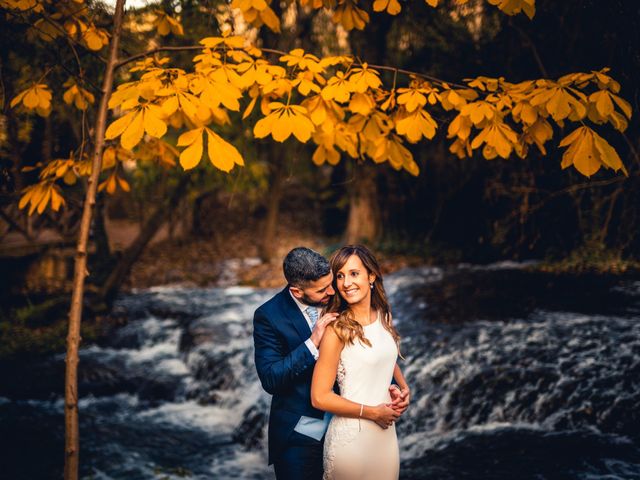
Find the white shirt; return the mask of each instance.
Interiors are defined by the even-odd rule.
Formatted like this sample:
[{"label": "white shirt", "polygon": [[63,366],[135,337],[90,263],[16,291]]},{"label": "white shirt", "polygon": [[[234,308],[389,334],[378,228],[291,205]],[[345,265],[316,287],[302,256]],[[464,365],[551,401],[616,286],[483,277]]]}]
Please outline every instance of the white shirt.
[{"label": "white shirt", "polygon": [[[289,290],[289,293],[296,304],[300,310],[308,325],[311,332],[312,328],[312,323],[311,319],[306,311],[307,308],[318,308],[312,306],[306,305],[301,302],[292,294],[291,290]],[[317,348],[310,338],[309,338],[304,342],[310,352],[317,361],[319,354],[319,352]],[[318,319],[320,313],[318,311]]]}]

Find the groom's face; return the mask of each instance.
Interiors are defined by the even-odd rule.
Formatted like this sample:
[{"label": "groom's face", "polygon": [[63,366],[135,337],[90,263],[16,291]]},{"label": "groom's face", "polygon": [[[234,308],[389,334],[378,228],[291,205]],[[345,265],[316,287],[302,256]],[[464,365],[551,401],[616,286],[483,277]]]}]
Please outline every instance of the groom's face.
[{"label": "groom's face", "polygon": [[298,300],[307,305],[312,306],[319,306],[321,307],[326,305],[335,292],[332,286],[333,276],[331,272],[327,275],[322,277],[315,281],[310,282],[303,287],[291,287],[290,289],[292,293]]}]

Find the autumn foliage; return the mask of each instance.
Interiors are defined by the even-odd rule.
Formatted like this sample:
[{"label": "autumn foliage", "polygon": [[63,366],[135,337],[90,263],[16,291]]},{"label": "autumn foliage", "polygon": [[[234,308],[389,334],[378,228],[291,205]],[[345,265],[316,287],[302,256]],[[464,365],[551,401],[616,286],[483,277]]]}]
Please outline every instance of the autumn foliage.
[{"label": "autumn foliage", "polygon": [[[582,175],[592,176],[603,167],[627,173],[617,152],[597,131],[607,125],[623,133],[632,114],[631,106],[620,94],[620,87],[607,68],[583,73],[571,73],[556,79],[534,79],[515,83],[503,78],[478,77],[452,82],[432,78],[421,72],[408,72],[389,66],[374,66],[350,56],[317,56],[300,48],[285,52],[259,48],[244,37],[227,34],[202,39],[199,46],[184,48],[195,51],[191,70],[172,67],[170,58],[158,53],[162,48],[121,61],[128,80],[120,83],[108,102],[114,116],[105,134],[112,143],[105,152],[102,167],[106,176],[100,188],[112,193],[118,188],[129,190],[127,181],[117,175],[119,162],[139,159],[150,145],[163,150],[164,166],[175,164],[176,157],[184,170],[193,169],[205,158],[225,173],[245,163],[241,152],[225,136],[225,125],[241,124],[256,139],[268,138],[280,143],[290,139],[315,145],[311,160],[317,165],[338,163],[343,158],[366,159],[417,175],[420,171],[409,145],[430,140],[439,132],[450,140],[450,152],[461,159],[478,154],[489,160],[496,158],[527,157],[532,147],[545,155],[550,144],[564,149],[561,168],[575,167]],[[52,41],[60,31],[72,35],[89,49],[98,50],[109,36],[83,16],[82,1],[48,2],[24,1],[0,1],[0,6],[38,17],[41,12],[54,10],[38,21],[57,23],[44,29]],[[69,157],[41,167],[40,182],[25,189],[19,205],[41,213],[49,205],[56,211],[65,203],[59,183],[73,183],[77,177],[89,174],[86,159],[73,152]],[[370,16],[355,0],[299,0],[301,8],[330,10],[333,21],[346,30],[365,28]],[[10,106],[40,115],[48,115],[55,100],[45,74],[13,98]],[[248,23],[280,31],[280,21],[266,0],[234,0],[230,7],[239,9]],[[61,100],[81,110],[87,109],[95,99],[77,78],[68,79]],[[535,15],[535,0],[486,0],[509,16],[522,13],[531,18]],[[183,34],[179,20],[157,10],[154,24],[159,35]],[[373,10],[396,15],[401,8],[397,0],[375,0]],[[175,146],[165,140],[171,130],[177,138]],[[438,0],[426,0],[427,5],[438,7]],[[69,14],[71,6],[77,6],[80,13]]]}]

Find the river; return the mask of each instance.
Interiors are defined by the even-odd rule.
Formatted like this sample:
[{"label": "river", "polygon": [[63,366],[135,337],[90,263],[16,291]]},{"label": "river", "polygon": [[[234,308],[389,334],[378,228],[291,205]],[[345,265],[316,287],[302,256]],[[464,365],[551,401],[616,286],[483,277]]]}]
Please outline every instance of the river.
[{"label": "river", "polygon": [[[487,266],[426,267],[400,270],[384,278],[397,326],[402,336],[403,367],[412,391],[412,406],[397,424],[401,455],[401,479],[458,480],[462,479],[531,480],[573,479],[604,480],[640,478],[640,279],[625,277],[575,277],[529,272],[526,264],[501,263]],[[253,361],[251,313],[276,291],[244,287],[206,288],[163,286],[120,295],[114,310],[129,320],[102,343],[82,348],[80,367],[81,477],[85,479],[273,479],[270,467],[266,467],[266,418],[270,399],[258,382]],[[65,356],[59,355],[12,367],[0,385],[0,479],[61,479],[64,440],[62,382]]]}]

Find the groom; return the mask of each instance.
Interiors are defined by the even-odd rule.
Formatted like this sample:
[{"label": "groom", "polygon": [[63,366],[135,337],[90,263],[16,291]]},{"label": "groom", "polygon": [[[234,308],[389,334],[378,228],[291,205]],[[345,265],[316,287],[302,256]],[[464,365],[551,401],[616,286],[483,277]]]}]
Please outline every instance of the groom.
[{"label": "groom", "polygon": [[254,315],[254,328],[255,362],[259,378],[264,389],[273,396],[271,406],[269,424],[269,464],[274,464],[275,473],[278,480],[321,479],[323,474],[322,457],[323,453],[322,440],[327,425],[324,412],[311,407],[310,390],[313,368],[318,357],[318,348],[327,325],[336,318],[336,314],[327,314],[319,318],[320,311],[335,293],[332,284],[333,276],[328,261],[321,255],[307,247],[298,247],[289,252],[283,262],[284,274],[288,284],[283,290],[257,309]]},{"label": "groom", "polygon": [[[322,440],[330,417],[311,405],[310,392],[313,368],[318,357],[318,348],[327,325],[338,316],[333,312],[319,318],[320,312],[335,293],[332,285],[333,277],[329,263],[323,256],[306,247],[298,247],[289,252],[283,262],[284,274],[288,284],[283,290],[257,309],[254,315],[254,330],[255,362],[258,375],[264,389],[273,396],[271,406],[269,424],[269,464],[274,464],[275,473],[278,480],[321,480],[323,473],[323,447]],[[390,388],[393,408],[403,413],[409,405],[409,394],[401,391],[393,384]]]}]

